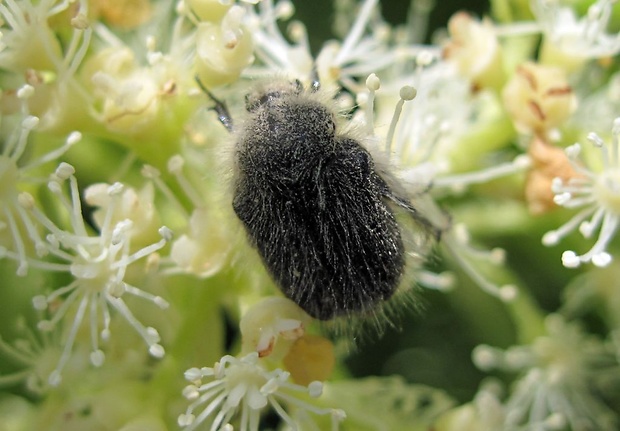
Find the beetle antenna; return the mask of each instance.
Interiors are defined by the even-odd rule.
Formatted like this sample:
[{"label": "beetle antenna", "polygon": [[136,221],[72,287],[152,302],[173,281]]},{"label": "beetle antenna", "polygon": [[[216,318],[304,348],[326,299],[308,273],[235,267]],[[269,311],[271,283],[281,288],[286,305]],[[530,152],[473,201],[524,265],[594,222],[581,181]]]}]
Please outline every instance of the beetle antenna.
[{"label": "beetle antenna", "polygon": [[196,74],[195,80],[200,88],[215,104],[215,106],[211,108],[217,113],[219,121],[227,128],[230,133],[233,129],[233,121],[226,104],[214,96],[212,92],[208,90]]}]

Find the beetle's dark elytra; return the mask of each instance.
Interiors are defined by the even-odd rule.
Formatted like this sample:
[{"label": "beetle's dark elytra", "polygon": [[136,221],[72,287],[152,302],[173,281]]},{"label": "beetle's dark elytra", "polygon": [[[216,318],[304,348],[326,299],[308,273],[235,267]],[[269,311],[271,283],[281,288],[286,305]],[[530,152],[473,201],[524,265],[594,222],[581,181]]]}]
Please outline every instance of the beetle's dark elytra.
[{"label": "beetle's dark elytra", "polygon": [[241,129],[235,131],[237,140],[235,154],[236,172],[233,203],[234,210],[244,225],[252,245],[256,247],[269,272],[284,294],[315,318],[323,320],[373,309],[381,302],[390,298],[397,289],[405,267],[405,254],[400,228],[387,202],[391,194],[389,187],[376,170],[371,155],[356,140],[338,133],[333,112],[328,106],[307,94],[299,85],[290,84],[283,88],[266,88],[259,95],[247,98],[248,115]]}]

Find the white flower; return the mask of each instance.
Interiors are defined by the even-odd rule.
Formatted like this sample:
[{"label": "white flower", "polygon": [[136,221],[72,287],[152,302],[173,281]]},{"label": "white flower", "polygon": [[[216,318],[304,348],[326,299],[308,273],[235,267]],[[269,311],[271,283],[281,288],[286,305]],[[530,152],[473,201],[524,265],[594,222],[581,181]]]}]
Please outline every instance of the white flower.
[{"label": "white flower", "polygon": [[488,86],[494,88],[500,88],[503,80],[501,49],[493,23],[487,18],[481,21],[474,18],[466,12],[461,11],[453,15],[448,22],[448,29],[450,33],[451,39],[444,47],[444,56],[450,61],[454,62],[462,75],[470,79],[475,88],[482,88]]},{"label": "white flower", "polygon": [[[107,340],[110,336],[111,308],[115,309],[145,341],[152,356],[161,357],[165,354],[157,330],[143,325],[132,313],[123,299],[123,295],[128,294],[144,299],[163,309],[169,305],[163,298],[153,295],[127,283],[124,279],[129,266],[138,260],[162,248],[171,239],[171,233],[165,226],[160,229],[161,241],[131,252],[131,220],[127,219],[114,224],[111,219],[115,214],[115,206],[121,198],[122,184],[116,183],[109,187],[110,201],[98,235],[89,234],[89,230],[83,218],[77,182],[73,167],[65,163],[61,163],[49,183],[49,188],[59,199],[69,216],[71,231],[61,229],[35,206],[32,196],[23,192],[19,198],[21,206],[49,231],[45,241],[38,241],[40,255],[48,254],[54,257],[57,262],[30,259],[29,263],[33,266],[52,271],[67,272],[73,276],[73,281],[48,295],[40,295],[33,298],[35,309],[44,310],[54,303],[50,319],[39,321],[39,329],[47,331],[53,330],[66,315],[73,315],[73,320],[66,335],[62,354],[55,369],[49,377],[49,383],[54,386],[60,383],[61,373],[69,358],[78,332],[87,313],[90,332],[91,353],[90,360],[96,366],[102,365],[105,357],[99,346],[99,339]],[[62,185],[69,181],[70,199],[64,196]],[[16,254],[6,251],[8,257],[17,258]]]},{"label": "white flower", "polygon": [[87,77],[92,84],[94,95],[100,101],[95,105],[98,112],[92,112],[110,131],[133,134],[151,130],[154,124],[162,121],[160,114],[164,112],[178,91],[179,82],[183,81],[183,66],[172,61],[172,55],[153,50],[151,45],[147,43],[145,50],[149,50],[147,57],[148,64],[142,65],[132,50],[118,41],[113,40],[109,42],[112,46],[101,50],[87,61],[84,67]]},{"label": "white flower", "polygon": [[329,82],[336,81],[346,88],[351,89],[360,88],[353,78],[363,78],[371,73],[375,73],[392,65],[399,56],[406,57],[407,53],[403,50],[388,44],[388,29],[381,21],[372,19],[377,12],[378,0],[365,0],[361,3],[354,22],[342,42],[332,41],[326,43],[319,53],[316,59],[316,68],[321,79]]},{"label": "white flower", "polygon": [[289,299],[281,297],[267,297],[252,306],[244,313],[239,325],[242,338],[242,349],[246,352],[256,351],[261,358],[272,354],[278,343],[286,345],[286,350],[290,349],[290,345],[305,334],[305,328],[311,319],[302,309]]},{"label": "white flower", "polygon": [[[248,27],[252,29],[256,55],[259,65],[250,66],[246,74],[255,75],[271,75],[275,72],[286,73],[292,78],[297,78],[307,82],[318,79],[322,85],[327,86],[335,83],[355,93],[364,87],[358,83],[371,73],[390,67],[397,60],[413,59],[424,48],[411,45],[396,46],[392,43],[389,28],[383,21],[377,11],[378,0],[364,0],[360,2],[358,11],[341,41],[327,41],[314,60],[310,50],[306,27],[299,22],[293,20],[288,27],[288,39],[282,34],[278,21],[290,18],[294,11],[291,1],[281,0],[274,4],[273,0],[264,0],[258,4],[258,12],[248,9]],[[347,15],[352,13],[347,8]]]},{"label": "white flower", "polygon": [[27,100],[32,97],[35,91],[33,87],[26,84],[17,90],[17,98],[20,103],[22,114],[13,118],[7,117],[3,118],[2,127],[7,125],[12,128],[7,133],[8,137],[4,144],[0,153],[0,232],[7,228],[12,244],[9,248],[15,253],[18,266],[17,275],[25,275],[28,267],[27,256],[27,246],[24,236],[24,230],[39,250],[41,241],[35,227],[28,218],[18,199],[21,188],[25,185],[31,185],[40,182],[33,173],[37,167],[56,159],[66,152],[69,148],[81,140],[81,134],[77,132],[70,133],[62,145],[35,159],[26,161],[22,156],[29,150],[29,138],[32,131],[37,129],[39,122],[39,118],[28,114]]},{"label": "white flower", "polygon": [[564,53],[580,58],[596,58],[616,55],[620,50],[620,35],[607,32],[607,28],[612,12],[612,7],[618,0],[598,0],[589,7],[584,17],[578,19],[573,8],[559,0],[532,0],[532,9],[547,36]]},{"label": "white flower", "polygon": [[[239,359],[229,355],[225,356],[211,368],[207,367],[187,369],[184,378],[193,383],[184,388],[183,395],[192,402],[184,414],[179,415],[178,423],[186,431],[194,430],[206,421],[205,427],[209,426],[212,431],[232,431],[231,420],[239,414],[239,430],[244,431],[258,431],[261,412],[269,405],[285,424],[293,430],[299,429],[300,424],[284,409],[283,402],[286,407],[311,412],[318,415],[332,415],[332,431],[337,430],[339,422],[346,416],[341,410],[319,408],[293,395],[297,393],[316,398],[322,394],[323,384],[315,380],[306,387],[288,382],[289,374],[279,369],[268,371],[259,363],[258,353],[254,352]],[[196,416],[193,412],[206,404],[205,408]],[[203,378],[208,378],[210,382],[202,383]]]},{"label": "white flower", "polygon": [[253,36],[243,25],[245,14],[244,8],[238,5],[233,5],[219,23],[207,22],[197,23],[196,34],[196,52],[195,63],[197,74],[203,84],[208,87],[212,87],[235,81],[246,67],[254,61],[253,48]]},{"label": "white flower", "polygon": [[577,98],[569,84],[566,71],[561,68],[542,65],[531,62],[524,62],[518,66],[513,76],[502,89],[502,97],[505,108],[512,120],[517,131],[523,134],[539,134],[543,136],[564,124],[578,106]]},{"label": "white flower", "polygon": [[[96,183],[87,187],[84,192],[84,201],[97,209],[93,212],[92,217],[97,228],[101,228],[106,221],[106,217],[111,217],[110,223],[114,225],[126,219],[131,219],[133,223],[131,230],[127,231],[135,245],[151,242],[156,234],[160,221],[159,215],[154,203],[154,189],[153,184],[149,182],[138,191],[131,187],[124,187],[120,196],[109,193],[111,185],[106,183]],[[115,213],[109,214],[110,209]]]},{"label": "white flower", "polygon": [[162,273],[169,275],[173,274],[188,273],[203,277],[209,277],[220,271],[227,261],[232,246],[221,218],[221,214],[216,205],[208,206],[208,198],[204,193],[204,185],[197,181],[192,181],[192,178],[204,175],[199,171],[205,166],[200,164],[204,159],[186,165],[186,161],[181,155],[175,155],[169,159],[167,168],[170,174],[174,176],[180,189],[193,207],[191,213],[186,210],[179,198],[160,177],[160,172],[152,166],[143,166],[142,173],[145,177],[151,180],[157,189],[165,196],[167,201],[185,224],[177,237],[172,243],[170,254],[167,258],[162,260],[163,269]]},{"label": "white flower", "polygon": [[581,234],[586,238],[591,238],[598,230],[598,237],[595,243],[589,251],[582,255],[570,250],[565,251],[562,256],[564,266],[574,268],[583,263],[591,262],[595,265],[601,267],[607,266],[612,261],[612,256],[607,250],[608,245],[615,235],[620,219],[620,163],[619,152],[620,118],[616,118],[613,123],[611,144],[607,144],[595,133],[590,133],[587,138],[600,152],[601,167],[600,171],[595,172],[582,163],[579,156],[582,149],[580,144],[576,143],[565,150],[578,176],[565,181],[558,178],[553,181],[552,189],[555,195],[554,200],[556,204],[569,208],[582,208],[573,218],[557,229],[546,233],[542,240],[543,244],[548,246],[557,244],[562,238],[578,227]]},{"label": "white flower", "polygon": [[258,11],[252,7],[247,7],[247,25],[253,37],[255,55],[260,62],[261,66],[253,66],[249,67],[249,73],[255,75],[271,75],[275,72],[285,72],[296,78],[307,80],[311,78],[313,62],[305,27],[300,23],[296,23],[292,28],[291,35],[292,43],[288,41],[279,29],[278,21],[290,18],[294,11],[294,7],[290,1],[279,1],[274,5],[273,0],[263,0],[257,5]]},{"label": "white flower", "polygon": [[[525,170],[529,165],[529,160],[526,156],[518,157],[513,161],[466,174],[447,175],[446,171],[450,171],[449,149],[455,145],[459,131],[466,121],[456,107],[463,107],[466,97],[459,89],[463,90],[460,84],[447,79],[452,73],[441,64],[430,65],[436,60],[430,52],[418,57],[416,77],[424,91],[418,92],[411,87],[403,86],[386,135],[379,140],[386,146],[382,149],[394,163],[397,174],[410,189],[409,194],[415,197],[415,208],[440,236],[440,245],[484,291],[506,301],[514,299],[518,293],[514,285],[498,286],[487,279],[477,268],[480,263],[486,261],[496,265],[503,264],[505,253],[500,248],[487,251],[477,250],[470,245],[469,236],[465,225],[453,223],[448,214],[442,210],[436,199],[428,190],[443,192],[459,192],[468,185],[485,182]],[[372,106],[374,102],[375,91],[379,89],[379,79],[372,74],[367,81],[369,91],[363,121],[371,134],[375,134]],[[434,274],[423,271],[419,275],[422,284],[445,291],[451,287],[451,277],[446,274]],[[450,101],[450,107],[446,107],[446,100]],[[464,112],[468,113],[469,109],[465,107]],[[405,100],[412,100],[405,105]],[[385,116],[382,121],[386,124]]]},{"label": "white flower", "polygon": [[92,31],[89,27],[86,15],[88,11],[88,5],[86,1],[78,1],[80,13],[70,18],[70,23],[76,31],[72,35],[67,52],[63,54],[60,42],[49,26],[50,18],[66,11],[73,2],[52,0],[48,1],[33,2],[29,0],[4,0],[0,6],[0,33],[2,37],[0,41],[0,63],[4,68],[20,73],[27,69],[34,69],[40,71],[52,70],[58,73],[58,80],[62,81],[73,76],[85,54],[89,43]]},{"label": "white flower", "polygon": [[[377,125],[387,124],[396,97],[404,85],[412,85],[416,90],[415,99],[403,106],[401,115],[392,136],[389,132],[385,139],[390,156],[404,169],[413,169],[411,176],[419,178],[420,170],[429,166],[428,162],[433,162],[433,176],[449,169],[448,155],[472,117],[474,102],[471,97],[468,83],[456,73],[455,68],[438,58],[436,53],[430,50],[421,52],[408,72],[398,76],[390,76],[385,87],[377,94],[378,112]],[[425,175],[424,180],[428,181],[432,179]]]},{"label": "white flower", "polygon": [[612,353],[605,344],[593,337],[584,335],[577,325],[567,323],[558,315],[550,315],[545,321],[547,334],[538,338],[530,345],[513,347],[505,351],[486,346],[479,346],[473,351],[474,362],[482,369],[498,368],[509,371],[517,371],[521,374],[504,406],[506,415],[504,424],[505,430],[586,430],[610,431],[616,429],[617,420],[616,416],[600,397],[599,391],[609,378],[609,370],[617,371],[617,364]]},{"label": "white flower", "polygon": [[[77,73],[88,51],[93,32],[88,19],[89,8],[87,0],[64,1],[52,0],[42,1],[20,0],[8,0],[0,2],[0,63],[3,69],[12,73],[11,81],[28,83],[37,89],[37,96],[30,101],[32,111],[40,118],[40,128],[74,129],[76,124],[88,111],[79,109],[80,103],[89,98],[77,77]],[[11,80],[3,83],[5,89],[10,88]]]}]

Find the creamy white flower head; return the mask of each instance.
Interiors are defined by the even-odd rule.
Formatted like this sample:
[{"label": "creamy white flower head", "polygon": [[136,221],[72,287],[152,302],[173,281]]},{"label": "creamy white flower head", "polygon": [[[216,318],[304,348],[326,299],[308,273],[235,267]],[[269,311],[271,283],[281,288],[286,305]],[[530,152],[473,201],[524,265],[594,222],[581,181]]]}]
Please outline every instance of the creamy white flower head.
[{"label": "creamy white flower head", "polygon": [[37,129],[40,121],[38,117],[28,114],[28,107],[27,100],[32,97],[35,91],[33,87],[27,84],[18,89],[17,96],[21,106],[21,114],[11,118],[7,116],[3,118],[2,125],[11,127],[0,153],[0,235],[5,229],[11,239],[4,244],[12,243],[9,250],[14,252],[18,266],[17,275],[25,275],[28,267],[27,256],[27,246],[24,236],[24,229],[40,254],[42,241],[37,229],[29,219],[19,201],[19,194],[22,186],[28,184],[35,184],[39,182],[38,178],[33,177],[32,171],[43,164],[53,161],[59,157],[75,144],[81,140],[81,133],[73,132],[68,135],[63,145],[37,158],[26,161],[22,157],[29,150],[28,146],[30,134]]},{"label": "creamy white flower head", "polygon": [[117,132],[138,133],[153,126],[158,120],[165,101],[176,93],[178,83],[181,79],[182,65],[172,60],[171,56],[153,50],[147,53],[147,64],[141,65],[132,50],[118,41],[112,40],[109,47],[102,50],[88,60],[84,67],[86,75],[92,84],[94,94],[101,101],[99,111],[93,114],[111,130]]},{"label": "creamy white flower head", "polygon": [[[272,408],[284,423],[292,430],[299,430],[300,424],[287,411],[285,407],[309,412],[319,415],[331,415],[332,431],[338,430],[340,422],[346,417],[342,410],[320,408],[303,399],[307,397],[317,398],[322,394],[323,386],[322,382],[314,381],[306,387],[288,382],[289,374],[279,369],[268,371],[259,362],[258,353],[254,352],[240,358],[226,355],[212,367],[192,368],[185,371],[185,378],[192,383],[184,388],[183,395],[192,402],[184,414],[179,415],[178,423],[186,431],[195,430],[204,423],[213,431],[228,431],[233,429],[231,422],[235,417],[239,424],[239,429],[245,431],[258,431],[261,413],[268,407]],[[193,412],[204,406],[203,410],[196,416]],[[301,394],[300,398],[295,397],[294,393]],[[208,383],[203,383],[203,379],[208,379]]]},{"label": "creamy white flower head", "polygon": [[[98,366],[103,363],[105,356],[99,345],[100,339],[105,341],[110,337],[111,308],[124,318],[146,343],[152,356],[161,357],[165,354],[157,330],[143,325],[130,310],[122,297],[127,294],[149,301],[161,309],[167,308],[168,304],[163,298],[151,294],[127,283],[124,279],[129,266],[163,247],[171,238],[171,232],[165,227],[160,228],[161,240],[136,251],[131,252],[131,237],[128,233],[133,222],[128,218],[117,223],[111,223],[115,205],[122,196],[123,185],[117,183],[110,186],[108,192],[112,198],[98,236],[91,234],[83,218],[77,182],[73,167],[62,162],[48,184],[51,191],[57,196],[69,217],[72,230],[65,230],[59,227],[35,206],[33,197],[26,193],[19,194],[20,205],[49,232],[45,241],[40,242],[41,253],[53,256],[57,262],[29,259],[30,265],[46,270],[70,273],[74,281],[48,295],[40,295],[33,298],[33,305],[38,310],[50,309],[51,319],[39,321],[39,330],[52,331],[66,316],[72,316],[72,323],[68,326],[62,354],[56,367],[49,377],[49,383],[54,386],[60,383],[62,371],[70,357],[78,332],[87,313],[90,333],[91,353],[90,357],[92,364]],[[65,197],[62,185],[69,182],[70,198]],[[16,257],[9,252],[8,257]]]},{"label": "creamy white flower head", "polygon": [[512,347],[505,351],[484,345],[476,348],[473,354],[474,361],[478,367],[485,370],[494,368],[521,373],[505,405],[505,430],[583,430],[587,429],[605,431],[617,430],[617,417],[601,398],[598,392],[609,377],[609,370],[617,370],[617,364],[611,351],[606,345],[594,337],[585,335],[577,325],[565,322],[559,315],[549,315],[545,322],[547,334],[536,339],[531,345]]},{"label": "creamy white flower head", "polygon": [[583,17],[578,18],[574,10],[567,1],[557,0],[531,0],[532,9],[549,40],[566,54],[580,58],[597,58],[616,55],[620,50],[620,35],[609,33],[607,28],[612,13],[612,9],[617,0],[598,0],[591,5]]},{"label": "creamy white flower head", "polygon": [[542,240],[543,244],[548,246],[557,244],[562,238],[577,228],[585,238],[590,238],[598,231],[598,238],[590,250],[584,254],[580,255],[571,250],[565,251],[562,256],[564,266],[573,268],[585,263],[591,262],[595,265],[601,267],[607,266],[612,261],[612,256],[607,250],[607,246],[614,237],[620,221],[620,149],[619,145],[620,127],[620,117],[613,122],[611,143],[606,143],[597,133],[589,133],[588,139],[600,153],[600,169],[595,168],[591,169],[580,159],[581,145],[577,143],[567,148],[566,152],[578,176],[565,181],[558,178],[554,180],[552,187],[555,197],[555,203],[567,208],[582,208],[573,218],[557,229],[546,233]]}]

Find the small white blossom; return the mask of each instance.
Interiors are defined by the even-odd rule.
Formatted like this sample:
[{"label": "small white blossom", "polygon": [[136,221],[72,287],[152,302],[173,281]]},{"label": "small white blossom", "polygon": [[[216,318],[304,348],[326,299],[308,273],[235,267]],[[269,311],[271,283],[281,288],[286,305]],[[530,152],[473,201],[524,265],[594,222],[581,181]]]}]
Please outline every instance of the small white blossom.
[{"label": "small white blossom", "polygon": [[586,430],[609,431],[617,429],[617,417],[602,400],[598,392],[605,384],[609,377],[609,370],[617,370],[617,364],[611,351],[607,346],[595,338],[584,334],[577,325],[567,323],[558,315],[549,315],[545,321],[547,334],[538,338],[530,345],[512,347],[505,351],[486,346],[479,346],[474,350],[473,358],[478,367],[485,370],[494,368],[521,373],[505,405],[504,429],[529,431],[542,430]]},{"label": "small white blossom", "polygon": [[[269,372],[259,363],[258,353],[254,352],[240,358],[226,355],[212,367],[192,368],[185,371],[185,378],[192,383],[184,388],[183,395],[192,402],[185,412],[178,417],[178,423],[186,431],[193,431],[203,424],[213,431],[225,431],[232,430],[230,423],[233,418],[239,416],[239,429],[245,431],[258,431],[261,413],[268,406],[272,408],[285,424],[293,430],[299,429],[300,424],[288,413],[284,406],[321,415],[332,415],[332,431],[339,429],[339,423],[346,415],[340,410],[319,408],[302,399],[294,397],[295,393],[317,399],[321,395],[323,388],[322,382],[314,381],[306,387],[288,382],[289,373],[278,369]],[[195,416],[195,411],[204,406],[203,410]],[[210,381],[202,383],[205,378]]]},{"label": "small white blossom", "polygon": [[608,24],[611,17],[613,6],[618,0],[598,0],[589,6],[585,16],[578,18],[573,8],[565,2],[558,0],[532,0],[532,9],[545,33],[552,43],[565,53],[580,58],[597,58],[616,55],[620,50],[620,35],[608,32]]},{"label": "small white blossom", "polygon": [[152,183],[148,183],[139,190],[124,186],[120,197],[109,193],[111,185],[107,183],[96,183],[87,187],[84,192],[84,201],[90,205],[97,208],[92,215],[96,227],[100,229],[107,218],[111,203],[115,212],[111,216],[111,223],[115,224],[129,218],[133,221],[132,228],[128,233],[136,243],[142,244],[152,240],[153,235],[160,223],[159,215],[154,203],[154,188]]},{"label": "small white blossom", "polygon": [[145,177],[151,180],[160,193],[164,195],[168,203],[175,209],[184,225],[179,231],[179,235],[172,243],[170,255],[162,261],[163,267],[163,273],[169,275],[173,274],[188,273],[203,277],[209,277],[219,272],[227,261],[232,244],[226,234],[226,230],[221,221],[220,210],[214,205],[209,206],[200,183],[191,179],[202,175],[199,170],[200,162],[188,163],[181,155],[175,155],[168,160],[168,171],[176,180],[180,189],[193,207],[192,211],[188,212],[180,200],[160,176],[160,172],[152,166],[143,166],[142,173]]},{"label": "small white blossom", "polygon": [[49,26],[49,19],[67,10],[73,2],[61,1],[51,1],[33,2],[29,0],[4,0],[0,6],[0,28],[2,36],[0,44],[0,63],[5,68],[19,73],[29,68],[33,68],[37,70],[55,70],[58,74],[58,80],[62,81],[74,75],[85,54],[90,41],[92,31],[88,26],[85,14],[88,10],[87,1],[78,1],[81,13],[70,21],[75,30],[69,45],[69,49],[63,54],[60,43]]},{"label": "small white blossom", "polygon": [[[28,103],[40,119],[40,129],[56,128],[60,130],[74,128],[79,119],[87,110],[78,111],[75,107],[89,98],[77,76],[80,67],[88,52],[93,32],[88,19],[89,11],[89,2],[85,0],[65,1],[54,0],[44,1],[20,0],[8,0],[0,2],[0,63],[3,69],[12,73],[14,82],[25,82],[37,89],[37,97],[31,99]],[[2,83],[5,90],[14,86],[9,80]],[[10,101],[9,97],[0,103],[4,104]]]},{"label": "small white blossom", "polygon": [[206,87],[212,87],[235,81],[246,67],[254,61],[253,48],[253,34],[244,26],[245,16],[245,9],[239,5],[232,5],[219,23],[207,22],[199,22],[196,26],[196,39],[195,64],[197,75]]},{"label": "small white blossom", "polygon": [[[410,176],[419,178],[420,171],[428,167],[427,162],[432,161],[434,166],[434,172],[439,173],[448,168],[449,163],[446,159],[449,149],[453,146],[472,112],[472,103],[467,82],[456,74],[455,69],[447,63],[438,60],[437,54],[432,51],[424,51],[416,59],[409,72],[399,76],[392,76],[383,90],[377,94],[378,111],[376,123],[379,127],[388,123],[388,119],[392,114],[390,109],[396,96],[400,98],[400,89],[408,85],[414,87],[416,91],[415,98],[410,102],[403,105],[399,121],[390,128],[386,137],[386,152],[404,169],[414,169]],[[423,181],[431,180],[425,175]]]},{"label": "small white blossom", "polygon": [[28,235],[34,244],[38,253],[42,253],[41,246],[42,241],[37,229],[29,219],[23,207],[19,201],[19,194],[25,185],[36,185],[42,181],[35,176],[36,169],[42,165],[57,159],[74,145],[81,140],[81,135],[78,131],[70,133],[63,144],[37,158],[26,160],[24,154],[33,149],[28,147],[31,133],[36,130],[39,124],[39,118],[28,114],[27,100],[36,92],[33,87],[27,84],[18,89],[17,96],[21,106],[21,115],[17,115],[13,118],[4,117],[2,126],[8,125],[12,127],[0,152],[0,231],[7,228],[13,243],[7,248],[15,253],[18,265],[17,274],[22,276],[26,274],[28,266],[27,258],[28,248],[24,233]]},{"label": "small white blossom", "polygon": [[255,7],[247,7],[247,26],[252,34],[256,58],[261,62],[260,66],[250,66],[248,73],[254,75],[271,75],[275,71],[288,73],[293,77],[306,80],[311,78],[313,62],[305,27],[300,23],[296,21],[291,35],[292,43],[288,41],[279,28],[278,21],[289,19],[295,10],[290,1],[278,1],[275,5],[273,0],[263,0]]},{"label": "small white blossom", "polygon": [[548,246],[557,244],[564,236],[578,228],[580,233],[586,238],[591,238],[598,230],[598,237],[595,243],[589,251],[581,255],[571,250],[565,251],[562,256],[564,266],[572,268],[577,267],[581,264],[591,262],[595,265],[601,267],[607,266],[612,260],[612,256],[607,250],[608,245],[615,235],[620,221],[620,156],[619,151],[620,117],[614,121],[612,132],[612,140],[609,145],[595,133],[589,133],[588,139],[600,153],[601,167],[600,171],[594,171],[584,164],[579,157],[582,149],[581,145],[577,143],[567,148],[566,152],[578,176],[565,181],[558,178],[552,183],[552,190],[555,195],[555,203],[567,208],[582,208],[573,218],[557,229],[546,233],[542,239],[543,243]]},{"label": "small white blossom", "polygon": [[455,63],[461,74],[471,80],[472,85],[476,88],[490,87],[495,88],[500,88],[503,80],[502,60],[501,47],[497,39],[494,25],[488,18],[479,21],[466,12],[461,11],[453,15],[448,22],[448,29],[450,33],[451,39],[444,47],[444,56],[450,61]]},{"label": "small white blossom", "polygon": [[287,344],[287,348],[305,334],[305,328],[311,319],[302,309],[289,299],[281,297],[268,297],[250,307],[245,313],[239,323],[240,330],[242,337],[242,349],[246,352],[256,351],[261,358],[271,355],[278,344]]},{"label": "small white blossom", "polygon": [[526,62],[519,65],[514,74],[502,90],[502,98],[504,106],[518,132],[525,134],[538,134],[544,136],[552,133],[556,129],[562,126],[575,110],[578,104],[578,100],[569,84],[567,72],[562,68],[543,65],[531,62]]},{"label": "small white blossom", "polygon": [[[282,34],[278,21],[289,19],[294,11],[292,3],[286,0],[282,0],[275,3],[271,0],[264,0],[257,5],[258,11],[250,9],[248,15],[248,27],[252,29],[255,47],[255,53],[259,64],[251,66],[245,73],[251,75],[270,75],[274,73],[286,73],[290,76],[307,82],[318,79],[321,84],[328,86],[335,83],[351,91],[356,92],[363,88],[363,79],[371,73],[390,67],[396,60],[413,59],[423,48],[415,45],[395,46],[391,41],[391,33],[388,25],[383,22],[377,10],[378,0],[365,0],[361,2],[353,20],[344,25],[350,25],[342,41],[331,40],[326,43],[314,59],[312,55],[305,26],[301,22],[294,21],[289,24],[287,35]],[[351,15],[350,10],[346,12]]]},{"label": "small white blossom", "polygon": [[112,46],[101,50],[86,63],[85,68],[91,74],[87,77],[92,85],[94,95],[99,102],[93,107],[93,114],[111,131],[130,134],[148,131],[158,122],[162,121],[160,114],[165,111],[177,92],[178,83],[183,80],[183,67],[172,60],[172,54],[166,54],[156,51],[149,52],[146,64],[141,64],[140,60],[130,48],[115,40],[109,42]]},{"label": "small white blossom", "polygon": [[[50,309],[51,319],[39,321],[39,330],[52,331],[68,314],[73,320],[65,337],[63,351],[56,367],[49,377],[49,383],[54,386],[60,383],[62,371],[70,357],[78,332],[87,314],[90,333],[91,353],[90,357],[92,364],[98,366],[103,363],[105,356],[99,345],[99,339],[106,340],[110,337],[111,308],[121,315],[142,338],[148,346],[150,355],[161,358],[164,353],[157,330],[144,326],[133,314],[122,297],[126,294],[147,300],[163,310],[169,306],[163,298],[151,294],[127,283],[124,279],[129,266],[135,262],[162,248],[171,238],[171,233],[165,226],[160,229],[161,240],[136,251],[131,251],[131,220],[127,219],[112,224],[116,204],[121,199],[123,187],[120,183],[112,184],[108,190],[111,198],[98,235],[91,234],[83,218],[77,182],[72,165],[61,163],[48,185],[68,214],[71,226],[70,231],[60,228],[34,205],[32,196],[24,193],[20,194],[20,203],[49,233],[44,241],[39,243],[40,252],[54,257],[57,262],[30,259],[29,263],[33,266],[52,271],[67,272],[73,276],[73,281],[48,295],[40,295],[33,298],[33,306],[39,310]],[[70,192],[69,200],[64,194],[63,187],[64,182],[69,182]],[[6,252],[9,257],[17,258],[13,253]]]},{"label": "small white blossom", "polygon": [[405,57],[406,53],[388,44],[389,29],[379,20],[372,20],[377,13],[378,0],[365,0],[360,3],[357,15],[348,32],[343,38],[342,42],[332,41],[326,43],[319,53],[316,59],[316,66],[320,79],[328,81],[336,81],[346,88],[350,89],[359,88],[356,84],[354,78],[361,78],[390,66],[399,55]]},{"label": "small white blossom", "polygon": [[454,168],[454,153],[469,129],[496,119],[499,108],[498,103],[487,94],[480,94],[477,98],[472,95],[469,82],[459,75],[454,65],[440,58],[439,53],[432,49],[421,49],[413,59],[402,58],[382,74],[388,76],[380,81],[381,87],[373,90],[369,86],[367,93],[358,92],[357,99],[365,108],[361,122],[367,125],[369,132],[377,136],[390,160],[395,164],[404,180],[425,191],[432,182],[434,188],[450,188],[455,191],[463,190],[466,185],[485,182],[524,169],[509,169],[508,164],[499,171],[496,165],[491,173],[483,170],[470,177],[460,175],[454,178],[448,176]]},{"label": "small white blossom", "polygon": [[[464,123],[463,113],[471,112],[464,106],[466,97],[462,92],[461,84],[447,79],[450,75],[454,76],[445,65],[436,64],[429,68],[437,59],[429,52],[419,58],[416,78],[424,90],[417,93],[412,87],[403,87],[399,93],[400,99],[392,115],[387,135],[383,139],[385,152],[394,163],[396,171],[411,189],[410,193],[415,196],[415,208],[441,237],[440,245],[484,291],[506,301],[514,300],[518,289],[513,285],[499,286],[487,279],[478,269],[479,263],[486,262],[499,266],[504,260],[504,251],[498,248],[490,251],[477,250],[470,245],[469,235],[465,226],[452,222],[448,214],[442,210],[432,192],[437,190],[440,196],[446,192],[459,192],[469,185],[484,182],[523,171],[530,165],[527,156],[520,156],[511,162],[464,174],[448,175],[450,164],[448,157],[450,147],[454,145],[460,128]],[[446,290],[452,288],[452,277],[448,274],[433,274],[422,270],[420,280],[426,286],[440,290]],[[369,92],[366,104],[371,107],[380,83],[374,78],[367,81]],[[363,121],[371,134],[376,134],[373,117],[373,108],[365,109]],[[451,98],[439,98],[442,91],[453,93]],[[443,109],[446,100],[450,100],[452,107]],[[444,124],[445,130],[441,128],[440,121]],[[412,100],[405,105],[405,100]]]}]

